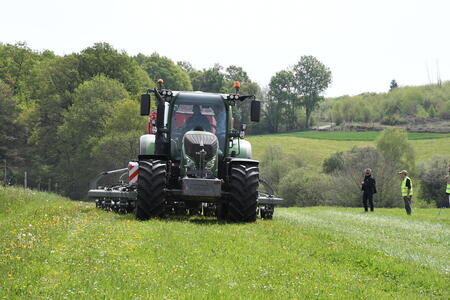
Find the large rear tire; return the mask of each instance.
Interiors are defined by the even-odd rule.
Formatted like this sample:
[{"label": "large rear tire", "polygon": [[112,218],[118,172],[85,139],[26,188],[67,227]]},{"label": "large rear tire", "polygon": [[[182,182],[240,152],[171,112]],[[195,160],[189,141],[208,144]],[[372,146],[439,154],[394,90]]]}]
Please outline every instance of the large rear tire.
[{"label": "large rear tire", "polygon": [[164,161],[156,160],[151,160],[149,161],[139,161],[139,166],[136,207],[135,211],[135,215],[138,220],[146,220],[150,218],[163,217],[165,213],[165,195],[164,190],[166,187],[166,165]]},{"label": "large rear tire", "polygon": [[245,163],[233,163],[231,166],[229,189],[230,195],[230,199],[226,209],[229,221],[236,222],[256,222],[256,214],[259,180],[259,169],[257,165]]}]

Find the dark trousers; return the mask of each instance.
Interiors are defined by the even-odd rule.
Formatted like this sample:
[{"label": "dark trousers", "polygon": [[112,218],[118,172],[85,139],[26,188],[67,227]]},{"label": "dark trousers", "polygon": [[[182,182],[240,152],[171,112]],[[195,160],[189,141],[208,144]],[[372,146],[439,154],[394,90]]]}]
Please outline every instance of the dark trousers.
[{"label": "dark trousers", "polygon": [[403,198],[404,200],[405,208],[407,215],[411,215],[412,210],[411,205],[411,200],[412,196],[406,197],[408,196],[404,196]]},{"label": "dark trousers", "polygon": [[363,193],[363,204],[365,211],[368,211],[368,206],[370,206],[370,210],[373,211],[374,211],[373,196],[373,194],[369,193]]}]

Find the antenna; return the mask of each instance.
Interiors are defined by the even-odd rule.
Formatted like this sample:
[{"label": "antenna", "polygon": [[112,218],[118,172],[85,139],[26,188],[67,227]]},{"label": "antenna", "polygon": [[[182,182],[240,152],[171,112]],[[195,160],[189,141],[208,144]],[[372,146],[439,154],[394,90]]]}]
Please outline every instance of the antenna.
[{"label": "antenna", "polygon": [[436,60],[436,66],[437,86],[441,87],[442,83],[442,81],[440,75],[439,63],[437,59]]},{"label": "antenna", "polygon": [[430,74],[428,64],[429,63],[425,62],[426,66],[428,80],[430,85],[432,85],[432,79],[431,81]]}]

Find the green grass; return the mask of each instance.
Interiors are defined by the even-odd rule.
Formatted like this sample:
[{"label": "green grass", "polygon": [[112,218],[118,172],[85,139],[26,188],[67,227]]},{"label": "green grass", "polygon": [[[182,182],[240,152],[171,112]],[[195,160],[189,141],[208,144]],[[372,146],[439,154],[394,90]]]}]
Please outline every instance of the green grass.
[{"label": "green grass", "polygon": [[[337,131],[333,132],[325,131],[299,131],[299,132],[276,134],[274,136],[284,136],[305,138],[312,139],[326,140],[347,141],[373,141],[382,133],[379,131],[351,132],[347,131]],[[408,133],[408,139],[411,140],[437,139],[442,138],[446,138],[450,137],[450,133]]]},{"label": "green grass", "polygon": [[259,220],[252,224],[221,224],[212,219],[200,218],[139,222],[130,215],[119,215],[98,210],[90,203],[73,202],[50,194],[1,187],[0,192],[0,298],[13,299],[65,298],[102,299],[188,298],[193,299],[271,299],[340,298],[397,299],[450,298],[449,270],[450,210],[426,209],[415,209],[412,216],[407,217],[403,209],[376,209],[375,213],[365,214],[360,209],[338,208],[285,208],[276,210],[274,220],[270,221]]}]

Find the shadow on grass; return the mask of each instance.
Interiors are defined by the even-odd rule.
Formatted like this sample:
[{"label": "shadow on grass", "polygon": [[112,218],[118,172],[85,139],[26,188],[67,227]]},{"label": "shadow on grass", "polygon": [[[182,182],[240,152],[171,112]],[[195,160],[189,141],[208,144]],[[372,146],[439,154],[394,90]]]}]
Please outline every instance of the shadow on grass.
[{"label": "shadow on grass", "polygon": [[213,218],[201,217],[197,217],[187,220],[191,223],[192,223],[200,225],[222,225],[231,224],[224,221]]},{"label": "shadow on grass", "polygon": [[[148,220],[136,220],[134,213],[124,213],[124,214],[111,211],[112,210],[106,211],[98,208],[94,208],[100,211],[110,213],[114,215],[115,219],[120,220],[124,220],[140,222],[147,222],[153,220],[157,220],[163,222],[187,222],[195,224],[205,226],[218,225],[243,225],[249,223],[244,223],[227,221],[219,220],[215,217],[207,217],[200,215],[191,216],[187,215],[180,215],[168,214],[163,217],[157,218],[152,218]],[[89,208],[88,210],[93,211]]]},{"label": "shadow on grass", "polygon": [[221,225],[230,224],[226,222],[218,219],[214,217],[207,217],[199,215],[194,216],[182,215],[166,215],[164,218],[158,219],[162,221],[173,222],[187,222],[200,225]]}]

